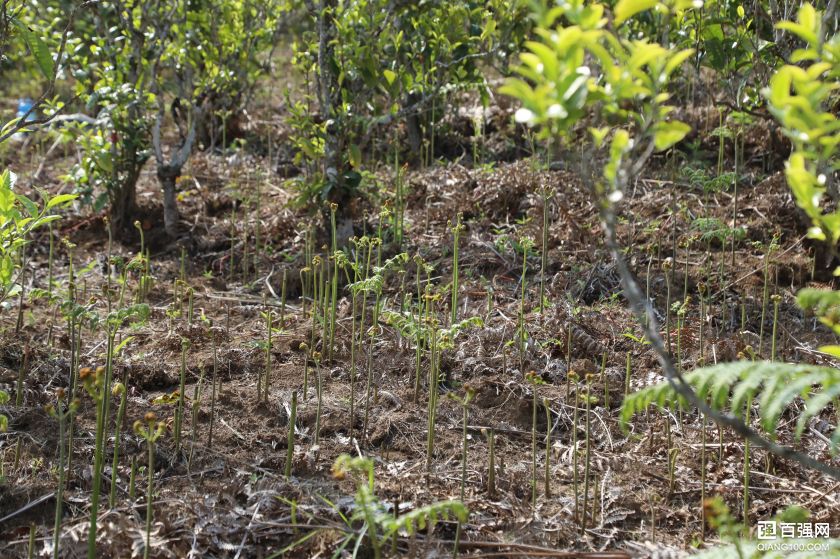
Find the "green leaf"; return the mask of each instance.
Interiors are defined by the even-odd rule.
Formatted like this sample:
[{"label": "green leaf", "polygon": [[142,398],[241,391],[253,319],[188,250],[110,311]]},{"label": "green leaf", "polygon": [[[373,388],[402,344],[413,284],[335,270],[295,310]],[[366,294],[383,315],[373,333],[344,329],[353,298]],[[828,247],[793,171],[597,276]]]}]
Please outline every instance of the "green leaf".
[{"label": "green leaf", "polygon": [[528,41],[526,45],[538,59],[540,64],[542,65],[542,71],[548,79],[555,79],[558,75],[558,70],[557,53],[550,47],[542,43],[533,41]]},{"label": "green leaf", "polygon": [[21,194],[16,196],[18,203],[19,201],[31,218],[38,215],[39,212],[37,204],[27,197]]},{"label": "green leaf", "polygon": [[385,69],[383,72],[383,75],[388,83],[389,86],[392,85],[395,80],[397,76],[396,73],[389,69]]},{"label": "green leaf", "polygon": [[840,357],[840,345],[825,345],[820,347],[820,351],[826,353],[835,357]]},{"label": "green leaf", "polygon": [[669,75],[676,69],[687,59],[695,52],[694,49],[685,49],[678,52],[671,57],[666,64],[665,69],[666,76]]},{"label": "green leaf", "polygon": [[71,202],[77,198],[77,194],[60,194],[55,196],[48,201],[46,208],[48,210],[57,206]]},{"label": "green leaf", "polygon": [[[740,415],[748,399],[758,406],[761,428],[771,437],[775,436],[781,414],[795,404],[795,410],[801,410],[797,427],[797,438],[803,431],[809,419],[819,414],[834,402],[840,391],[840,369],[810,365],[797,365],[775,362],[738,361],[701,368],[684,375],[685,380],[693,387],[700,399],[708,402],[711,407],[720,412],[730,410]],[[664,406],[673,407],[681,401],[667,381],[629,395],[622,405],[621,420],[624,430],[630,418],[655,403]]]},{"label": "green leaf", "polygon": [[629,133],[625,130],[619,128],[614,135],[610,145],[610,156],[609,160],[603,169],[603,174],[611,183],[615,182],[618,175],[618,171],[624,155],[630,148],[630,138]]},{"label": "green leaf", "polygon": [[177,392],[172,392],[174,393],[164,394],[159,396],[153,399],[151,403],[154,405],[168,405],[177,403],[179,400],[179,396]]},{"label": "green leaf", "polygon": [[606,137],[609,132],[609,128],[605,127],[591,127],[589,130],[594,142],[596,146],[600,148],[603,144]]},{"label": "green leaf", "polygon": [[667,149],[674,145],[685,137],[691,129],[689,125],[679,121],[660,122],[655,128],[654,137],[654,142],[655,148],[659,151]]},{"label": "green leaf", "polygon": [[9,254],[4,254],[0,259],[0,285],[5,289],[11,284],[14,268],[13,262]]},{"label": "green leaf", "polygon": [[47,215],[33,221],[29,225],[29,229],[32,230],[42,227],[42,226],[61,219],[61,216],[57,215]]},{"label": "green leaf", "polygon": [[360,169],[362,164],[362,158],[360,149],[357,144],[351,144],[349,147],[349,159],[351,164],[354,169]]},{"label": "green leaf", "polygon": [[5,170],[0,176],[0,213],[7,214],[13,209],[16,199],[15,195],[11,189],[11,178],[9,170]]},{"label": "green leaf", "polygon": [[619,25],[625,21],[638,13],[652,8],[658,4],[657,0],[619,0],[614,9],[615,20],[615,24]]},{"label": "green leaf", "polygon": [[811,45],[816,45],[818,42],[818,38],[820,23],[820,18],[817,17],[817,12],[810,3],[805,3],[800,8],[798,12],[797,22],[784,21],[775,25],[779,29],[790,31]]},{"label": "green leaf", "polygon": [[11,22],[20,32],[25,42],[34,56],[40,70],[44,77],[51,81],[55,78],[55,71],[53,59],[48,47],[39,36],[32,31],[22,22],[16,18],[12,18]]},{"label": "green leaf", "polygon": [[116,347],[114,347],[112,356],[115,357],[119,355],[121,351],[125,348],[127,344],[134,340],[134,336],[128,336],[121,341]]}]

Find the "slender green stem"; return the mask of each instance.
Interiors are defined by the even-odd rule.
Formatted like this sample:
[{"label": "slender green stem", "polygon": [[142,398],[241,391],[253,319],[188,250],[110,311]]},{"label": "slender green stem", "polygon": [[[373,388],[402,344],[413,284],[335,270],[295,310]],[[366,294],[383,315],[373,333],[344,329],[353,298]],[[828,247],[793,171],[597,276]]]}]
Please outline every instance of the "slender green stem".
[{"label": "slender green stem", "polygon": [[321,356],[319,352],[315,352],[314,357],[316,365],[315,373],[317,404],[315,428],[315,444],[319,445],[322,405],[322,396],[323,392],[321,368]]},{"label": "slender green stem", "polygon": [[191,407],[190,438],[190,448],[187,463],[187,471],[191,473],[192,462],[195,448],[195,444],[197,433],[198,417],[200,409],[202,397],[202,391],[205,373],[205,369],[202,365],[198,382],[194,385],[193,396]]},{"label": "slender green stem", "polygon": [[253,261],[254,272],[258,277],[260,266],[261,242],[261,224],[262,202],[261,182],[260,177],[257,177],[256,186],[255,221],[254,229],[255,245]]},{"label": "slender green stem", "polygon": [[65,467],[66,443],[66,429],[67,419],[72,416],[75,403],[71,402],[68,407],[64,405],[63,399],[60,395],[58,401],[56,408],[56,416],[58,420],[59,428],[59,446],[58,483],[56,491],[56,500],[53,541],[53,559],[58,559],[60,555],[59,549],[60,545],[61,526],[63,517],[63,509],[64,489],[66,476]]},{"label": "slender green stem", "polygon": [[351,308],[351,345],[350,368],[349,374],[350,378],[350,400],[349,419],[348,432],[352,440],[355,422],[356,376],[355,365],[356,367],[356,319],[357,297],[357,292],[354,290],[352,294]]},{"label": "slender green stem", "polygon": [[[423,355],[425,337],[420,329],[415,339],[415,373],[413,403],[417,404],[419,399],[422,353]],[[417,314],[414,321],[418,324],[422,324],[424,319],[424,299],[422,295],[420,279],[421,277],[421,263],[418,256],[416,260],[417,262],[416,286],[417,294]]]},{"label": "slender green stem", "polygon": [[699,351],[699,364],[702,368],[705,364],[704,329],[706,312],[704,295],[705,293],[705,284],[700,284],[699,289],[700,293],[699,297],[700,301],[700,310],[698,339]]},{"label": "slender green stem", "polygon": [[298,395],[297,391],[292,391],[292,398],[287,438],[287,453],[284,474],[287,479],[291,477],[295,442],[295,427],[297,411],[297,403]]},{"label": "slender green stem", "polygon": [[584,482],[584,497],[582,510],[581,529],[581,534],[585,533],[587,525],[588,504],[590,480],[591,450],[590,438],[591,426],[590,412],[592,399],[591,394],[591,389],[592,375],[587,373],[586,382],[585,420],[585,459]]},{"label": "slender green stem", "polygon": [[631,379],[631,366],[632,352],[627,350],[626,355],[626,364],[624,394],[625,399],[628,397],[630,389]]},{"label": "slender green stem", "polygon": [[[749,507],[750,503],[749,494],[750,472],[750,441],[745,438],[744,443],[743,488],[743,524],[746,532],[749,530]],[[744,421],[746,425],[750,425],[750,421],[752,402],[752,396],[747,398],[745,406],[745,414]]]},{"label": "slender green stem", "polygon": [[235,224],[236,222],[236,213],[235,206],[231,209],[230,220],[230,230],[229,235],[230,243],[229,252],[228,283],[232,283],[233,279],[235,264],[235,254],[236,232]]},{"label": "slender green stem", "polygon": [[[579,520],[579,490],[578,467],[577,433],[578,427],[579,387],[576,386],[573,406],[572,439],[573,479],[574,505],[574,516],[575,520]],[[574,371],[570,371],[568,377],[571,382],[577,382],[578,376]]]},{"label": "slender green stem", "polygon": [[27,553],[27,559],[33,559],[35,555],[35,543],[37,532],[36,525],[33,521],[30,525]]},{"label": "slender green stem", "polygon": [[113,509],[115,505],[116,498],[117,474],[119,462],[119,456],[121,437],[121,428],[125,414],[127,399],[127,391],[121,383],[115,384],[115,391],[120,397],[120,402],[115,427],[115,438],[114,449],[111,473],[111,479],[109,499],[109,507]]},{"label": "slender green stem", "polygon": [[[731,249],[731,269],[734,276],[736,269],[736,263],[735,259],[737,235],[735,233],[737,225],[739,189],[739,174],[741,170],[743,143],[743,139],[741,139],[741,148],[739,151],[739,138],[741,138],[740,128],[735,136],[734,143],[734,147],[735,151],[734,155],[733,194],[732,219],[731,238],[732,236]],[[740,105],[740,97],[738,100]]]},{"label": "slender green stem", "polygon": [[[325,358],[328,352],[327,347],[329,344],[330,314],[330,288],[332,271],[328,261],[329,257],[322,262],[322,284],[320,290],[322,296],[321,305],[321,318],[322,322],[321,345],[322,352]],[[326,251],[326,246],[323,247]]]},{"label": "slender green stem", "polygon": [[705,539],[706,521],[705,507],[704,504],[706,500],[706,465],[707,461],[706,452],[706,435],[707,419],[704,413],[702,414],[701,433],[701,462],[700,471],[701,483],[700,503],[701,519],[701,540]]},{"label": "slender green stem", "polygon": [[264,403],[268,403],[268,395],[270,382],[271,370],[272,335],[273,325],[273,312],[269,309],[266,314],[267,340],[265,358],[265,373],[263,399]]},{"label": "slender green stem", "polygon": [[488,445],[488,452],[489,456],[488,469],[488,485],[487,490],[488,498],[493,499],[495,498],[496,490],[495,476],[496,472],[495,459],[495,431],[491,429],[487,431]]},{"label": "slender green stem", "polygon": [[280,323],[280,328],[285,330],[286,297],[287,299],[287,271],[285,268],[282,273],[281,294]]},{"label": "slender green stem", "polygon": [[545,187],[542,191],[542,201],[543,205],[542,220],[541,258],[540,281],[539,304],[539,312],[543,314],[545,299],[545,274],[547,266],[548,242],[548,231],[549,211],[548,204],[550,191]]},{"label": "slender green stem", "polygon": [[672,497],[674,493],[676,480],[675,476],[675,472],[679,450],[677,447],[669,448],[668,476],[668,500]]},{"label": "slender green stem", "polygon": [[148,559],[150,555],[150,551],[151,547],[150,543],[153,518],[154,477],[155,442],[150,439],[147,444],[148,448],[147,486],[147,492],[146,521],[145,525],[146,531],[146,544],[144,550],[144,559]]},{"label": "slender green stem", "polygon": [[208,430],[208,449],[212,450],[213,442],[213,433],[214,425],[217,387],[218,367],[218,362],[217,345],[215,332],[211,331],[211,336],[213,352],[213,372],[212,377],[210,418],[210,422]]},{"label": "slender green stem", "polygon": [[776,361],[777,341],[777,332],[779,308],[781,297],[775,294],[771,297],[774,309],[771,344],[771,354],[770,361]]},{"label": "slender green stem", "polygon": [[531,427],[532,433],[532,446],[531,497],[532,514],[536,512],[537,492],[537,418],[538,402],[536,381],[532,387],[533,392],[532,397],[532,423]]},{"label": "slender green stem", "polygon": [[338,255],[336,223],[336,215],[337,205],[331,202],[330,207],[331,235],[331,248],[333,264],[333,271],[331,280],[331,298],[330,313],[329,336],[329,342],[327,346],[326,356],[328,361],[332,361],[336,325],[337,303],[338,260]]},{"label": "slender green stem", "polygon": [[601,366],[600,371],[600,376],[604,389],[604,405],[605,409],[609,409],[610,405],[609,388],[609,384],[608,380],[606,376],[606,365],[607,353],[605,350],[602,354]]},{"label": "slender green stem", "polygon": [[186,361],[187,348],[190,346],[188,341],[185,337],[182,342],[179,388],[177,408],[175,416],[174,435],[176,454],[180,454],[181,448],[181,438],[183,419],[185,399]]},{"label": "slender green stem", "polygon": [[48,265],[48,279],[47,283],[48,295],[49,300],[52,300],[53,292],[53,273],[54,251],[54,239],[52,221],[48,225],[49,242]]},{"label": "slender green stem", "polygon": [[370,408],[373,373],[373,348],[378,325],[381,306],[380,293],[377,289],[374,306],[372,312],[372,321],[370,331],[368,346],[366,374],[367,382],[365,400],[365,409],[363,425],[363,438],[367,438]]},{"label": "slender green stem", "polygon": [[187,322],[188,326],[192,326],[194,311],[194,291],[192,287],[189,287],[187,291],[188,297],[188,307]]},{"label": "slender green stem", "polygon": [[544,491],[546,499],[551,498],[551,466],[552,430],[551,411],[548,399],[544,398],[543,401],[543,405],[545,410],[546,420],[545,454],[544,467]]},{"label": "slender green stem", "polygon": [[431,474],[434,451],[436,408],[438,392],[438,374],[437,365],[438,361],[437,354],[437,340],[438,334],[437,329],[437,325],[430,307],[428,314],[431,322],[430,345],[429,395],[428,403],[427,426],[427,455],[426,472],[428,477]]},{"label": "slender green stem", "polygon": [[671,310],[671,275],[672,261],[669,257],[663,264],[664,273],[666,285],[666,306],[665,310],[666,314],[666,322],[665,326],[666,332],[666,342],[669,355],[672,353],[671,332],[670,322]]},{"label": "slender green stem", "polygon": [[527,337],[524,318],[525,312],[526,279],[527,267],[527,255],[533,243],[528,239],[523,239],[521,243],[523,252],[522,267],[522,273],[520,283],[520,302],[518,320],[518,345],[521,374],[524,374],[525,344]]},{"label": "slender green stem", "polygon": [[[460,492],[460,499],[463,503],[465,499],[465,489],[467,474],[468,442],[467,430],[469,413],[469,404],[473,394],[471,388],[467,388],[467,393],[462,403],[463,412],[462,435],[462,456],[461,469]],[[457,527],[453,553],[453,557],[457,559],[462,527],[459,520]]]},{"label": "slender green stem", "polygon": [[116,328],[109,328],[106,350],[106,356],[105,379],[104,384],[97,388],[98,400],[98,414],[96,427],[94,461],[93,483],[91,500],[87,555],[89,559],[96,559],[96,541],[98,516],[100,501],[104,451],[104,446],[108,405],[110,394],[110,372],[112,365],[114,343]]},{"label": "slender green stem", "polygon": [[769,289],[769,266],[770,254],[772,249],[768,249],[764,256],[763,284],[762,295],[762,300],[761,317],[759,329],[759,339],[758,354],[761,355],[763,346],[765,321]]},{"label": "slender green stem", "polygon": [[450,312],[450,325],[457,323],[458,307],[459,275],[459,246],[460,234],[463,229],[462,222],[462,214],[458,213],[456,224],[452,226],[453,238],[453,265],[452,286]]}]

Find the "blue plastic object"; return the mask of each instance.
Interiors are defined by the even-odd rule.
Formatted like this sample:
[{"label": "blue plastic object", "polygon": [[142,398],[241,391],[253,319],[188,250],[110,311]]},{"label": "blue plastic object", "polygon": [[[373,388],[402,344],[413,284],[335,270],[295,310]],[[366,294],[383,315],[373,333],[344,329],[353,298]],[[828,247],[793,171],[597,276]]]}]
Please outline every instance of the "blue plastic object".
[{"label": "blue plastic object", "polygon": [[[27,98],[22,98],[18,100],[17,118],[23,118],[32,108],[34,104],[34,100]],[[27,123],[36,119],[35,111],[32,111],[26,119]]]}]

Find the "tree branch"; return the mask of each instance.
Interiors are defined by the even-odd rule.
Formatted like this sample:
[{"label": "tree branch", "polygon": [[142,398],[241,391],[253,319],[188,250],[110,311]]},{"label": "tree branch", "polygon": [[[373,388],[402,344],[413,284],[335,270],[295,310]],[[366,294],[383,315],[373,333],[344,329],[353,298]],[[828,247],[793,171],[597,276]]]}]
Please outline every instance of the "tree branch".
[{"label": "tree branch", "polygon": [[815,459],[790,447],[780,445],[760,435],[737,416],[714,409],[698,397],[691,386],[676,368],[659,332],[659,326],[652,308],[645,300],[644,294],[628,268],[616,239],[616,218],[612,205],[605,200],[600,203],[600,212],[606,245],[614,260],[621,279],[624,294],[635,317],[640,324],[655,353],[668,381],[676,392],[688,401],[702,413],[720,425],[727,426],[754,445],[765,449],[779,457],[791,460],[840,481],[840,469]]},{"label": "tree branch", "polygon": [[[78,11],[96,3],[96,0],[88,0],[74,8],[64,29],[60,42],[58,51],[55,59],[54,72],[47,87],[41,95],[32,105],[25,114],[18,118],[16,122],[7,130],[0,135],[0,144],[21,130],[28,126],[40,125],[48,123],[54,118],[63,112],[65,105],[50,115],[40,119],[26,121],[54,92],[56,82],[62,62],[68,36],[73,24]],[[78,98],[74,97],[73,101]]]}]

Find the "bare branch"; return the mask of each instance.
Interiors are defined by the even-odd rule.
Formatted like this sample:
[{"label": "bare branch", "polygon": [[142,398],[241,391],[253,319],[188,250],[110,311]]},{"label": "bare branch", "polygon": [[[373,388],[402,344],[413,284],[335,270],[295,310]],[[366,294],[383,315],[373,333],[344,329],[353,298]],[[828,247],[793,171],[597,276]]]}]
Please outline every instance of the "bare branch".
[{"label": "bare branch", "polygon": [[165,116],[165,107],[164,103],[159,101],[159,108],[152,130],[152,143],[156,160],[159,165],[164,165],[165,163],[162,150],[161,133],[161,128],[162,122]]},{"label": "bare branch", "polygon": [[190,127],[186,138],[182,145],[174,154],[169,166],[180,168],[186,163],[192,153],[196,138],[197,122],[202,118],[202,112],[199,106],[193,105],[190,117]]}]

